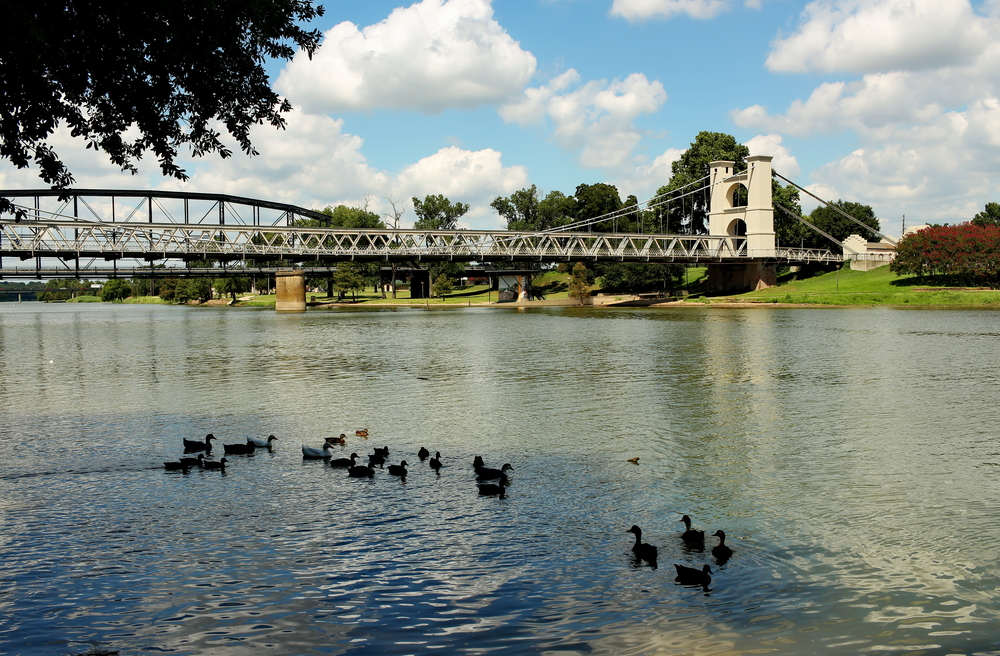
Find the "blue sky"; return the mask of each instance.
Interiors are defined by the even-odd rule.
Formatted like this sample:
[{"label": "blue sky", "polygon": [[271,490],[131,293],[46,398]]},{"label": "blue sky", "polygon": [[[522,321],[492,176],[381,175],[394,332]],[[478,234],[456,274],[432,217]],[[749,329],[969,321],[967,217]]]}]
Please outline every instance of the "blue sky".
[{"label": "blue sky", "polygon": [[[968,220],[989,201],[1000,201],[996,188],[1000,159],[1000,0],[682,0],[427,0],[410,4],[369,0],[365,2],[323,2],[327,14],[313,24],[326,35],[316,58],[269,64],[273,85],[297,106],[284,133],[262,127],[253,134],[261,156],[190,160],[188,184],[161,178],[155,166],[145,162],[138,177],[124,175],[59,131],[52,142],[76,174],[78,186],[181,189],[229,193],[319,207],[341,203],[387,212],[389,201],[440,193],[473,206],[462,225],[473,229],[501,226],[489,202],[528,185],[571,194],[579,183],[608,182],[643,201],[669,180],[669,166],[702,129],[730,133],[758,154],[773,155],[776,170],[829,199],[843,198],[873,205],[887,233],[899,235],[903,214],[908,224]],[[0,187],[42,187],[35,171],[16,171],[0,165]],[[408,226],[416,218],[408,210],[401,223]]]}]

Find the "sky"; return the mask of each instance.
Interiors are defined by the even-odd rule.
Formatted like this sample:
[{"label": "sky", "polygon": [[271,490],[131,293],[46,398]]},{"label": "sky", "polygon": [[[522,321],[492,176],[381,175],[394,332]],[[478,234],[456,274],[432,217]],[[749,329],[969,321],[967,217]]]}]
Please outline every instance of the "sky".
[{"label": "sky", "polygon": [[[317,55],[267,63],[273,87],[295,105],[284,132],[261,126],[251,134],[259,155],[184,159],[191,178],[185,183],[162,177],[152,157],[142,160],[138,176],[127,175],[60,129],[50,141],[75,174],[77,187],[181,190],[232,194],[316,208],[341,204],[387,213],[390,199],[406,205],[400,228],[415,221],[410,198],[438,194],[472,206],[459,227],[491,230],[505,225],[489,203],[534,183],[544,194],[556,190],[571,196],[579,184],[608,183],[643,202],[670,180],[670,166],[702,130],[732,134],[755,155],[772,155],[775,170],[827,200],[845,199],[873,206],[886,234],[900,235],[904,214],[906,225],[968,221],[988,202],[1000,201],[1000,0],[516,0],[425,0],[414,3],[321,1],[327,12],[311,24],[325,34]],[[35,170],[18,170],[0,161],[0,188],[43,188]],[[816,204],[803,198],[806,212]]]}]

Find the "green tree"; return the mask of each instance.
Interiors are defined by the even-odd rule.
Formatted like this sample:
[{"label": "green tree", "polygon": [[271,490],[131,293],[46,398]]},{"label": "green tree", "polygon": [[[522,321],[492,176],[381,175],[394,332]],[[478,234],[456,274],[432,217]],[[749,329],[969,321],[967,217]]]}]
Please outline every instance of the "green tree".
[{"label": "green tree", "polygon": [[590,277],[590,273],[583,262],[577,262],[572,269],[569,287],[569,297],[579,299],[581,306],[584,298],[590,295],[590,285],[588,281]]},{"label": "green tree", "polygon": [[127,298],[132,294],[132,290],[128,282],[122,279],[109,279],[103,286],[101,292],[102,299],[106,302],[119,302]]},{"label": "green tree", "polygon": [[[136,162],[150,150],[165,175],[184,180],[189,176],[175,161],[180,148],[189,148],[196,156],[217,153],[224,158],[232,155],[215,126],[222,124],[246,154],[256,154],[249,137],[251,127],[264,122],[281,129],[292,106],[273,91],[265,67],[270,59],[291,59],[299,46],[311,57],[322,38],[318,30],[307,31],[302,24],[324,13],[309,0],[270,0],[266,2],[223,0],[211,3],[185,2],[4,2],[2,14],[6,35],[0,44],[0,87],[4,105],[0,112],[0,157],[23,169],[34,161],[44,182],[60,189],[72,185],[73,175],[48,141],[58,125],[67,126],[71,135],[84,140],[89,148],[102,151],[124,171],[136,172]],[[0,211],[11,210],[9,201],[4,200]]]},{"label": "green tree", "polygon": [[562,226],[573,222],[577,214],[577,200],[558,191],[552,191],[543,199],[539,202],[537,230],[543,231]]},{"label": "green tree", "polygon": [[801,216],[800,191],[792,185],[783,186],[776,180],[772,180],[772,200],[774,225],[776,236],[777,245],[781,247],[798,247],[803,243],[807,233],[816,234],[799,219],[789,214],[778,206],[780,205]]},{"label": "green tree", "polygon": [[444,296],[453,292],[454,286],[451,278],[446,273],[442,273],[434,279],[433,288],[438,297],[444,298]]},{"label": "green tree", "polygon": [[197,277],[184,279],[179,282],[175,290],[174,299],[180,303],[186,303],[193,300],[201,302],[205,302],[212,299],[212,285],[209,279]]},{"label": "green tree", "polygon": [[173,278],[158,279],[158,294],[161,300],[169,302],[175,300],[175,294],[180,280]]},{"label": "green tree", "polygon": [[356,292],[364,289],[364,277],[358,269],[357,265],[347,262],[339,262],[333,276],[334,288],[338,294],[338,299],[342,299],[348,293],[352,293],[356,302]]},{"label": "green tree", "polygon": [[513,231],[533,231],[540,230],[539,212],[540,194],[536,186],[532,184],[531,188],[524,188],[513,193],[508,197],[497,196],[490,205],[507,221],[507,229]]},{"label": "green tree", "polygon": [[684,273],[684,266],[676,264],[641,263],[629,263],[613,262],[598,264],[596,273],[602,277],[602,289],[607,292],[623,292],[632,293],[658,291],[671,288],[680,283]]},{"label": "green tree", "polygon": [[[833,237],[842,241],[852,234],[858,234],[868,241],[876,241],[880,238],[873,232],[864,228],[827,205],[820,205],[808,217],[811,223]],[[876,231],[880,229],[880,223],[871,207],[867,205],[849,201],[839,200],[832,204]],[[804,234],[802,240],[805,247],[814,248],[830,248],[837,252],[843,251],[840,247],[830,242],[827,238],[807,228],[809,234]]]},{"label": "green tree", "polygon": [[[616,186],[603,183],[598,183],[592,185],[584,184],[578,185],[575,192],[576,204],[576,219],[580,221],[592,219],[614,212],[622,208],[622,203]],[[614,219],[609,219],[588,227],[587,231],[600,232],[610,232],[615,231],[617,227]]]},{"label": "green tree", "polygon": [[709,174],[709,164],[713,161],[735,161],[734,171],[739,172],[746,169],[745,159],[749,154],[749,147],[739,143],[733,136],[723,133],[703,131],[697,134],[695,140],[676,162],[671,163],[672,175],[668,184],[658,189],[657,196],[692,185],[676,194],[676,199],[657,207],[657,220],[667,234],[705,234],[708,228],[709,192],[705,190],[681,197],[699,188],[700,184],[693,184]]},{"label": "green tree", "polygon": [[972,220],[972,224],[979,226],[995,226],[1000,225],[1000,204],[993,202],[986,204],[983,212],[977,213]]},{"label": "green tree", "polygon": [[216,279],[212,284],[216,292],[221,295],[230,294],[234,304],[236,300],[236,294],[248,291],[250,286],[248,278],[237,276],[228,276]]},{"label": "green tree", "polygon": [[418,218],[413,227],[418,230],[453,230],[457,228],[457,221],[469,211],[470,205],[459,202],[453,203],[447,198],[442,195],[427,195],[423,201],[415,197],[411,198],[414,212]]}]

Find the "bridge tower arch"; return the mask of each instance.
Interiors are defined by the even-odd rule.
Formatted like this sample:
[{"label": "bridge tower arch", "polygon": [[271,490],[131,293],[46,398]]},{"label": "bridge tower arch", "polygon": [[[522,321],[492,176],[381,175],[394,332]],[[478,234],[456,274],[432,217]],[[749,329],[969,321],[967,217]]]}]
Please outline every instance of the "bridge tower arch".
[{"label": "bridge tower arch", "polygon": [[[767,258],[776,256],[776,246],[772,200],[772,156],[748,156],[746,171],[736,174],[733,161],[715,161],[710,163],[710,180],[711,188],[709,218],[709,234],[713,236],[726,236],[730,241],[730,246],[734,250],[742,245],[744,238],[748,256],[752,258]],[[747,189],[747,202],[745,206],[736,204],[738,194],[741,188]]]}]

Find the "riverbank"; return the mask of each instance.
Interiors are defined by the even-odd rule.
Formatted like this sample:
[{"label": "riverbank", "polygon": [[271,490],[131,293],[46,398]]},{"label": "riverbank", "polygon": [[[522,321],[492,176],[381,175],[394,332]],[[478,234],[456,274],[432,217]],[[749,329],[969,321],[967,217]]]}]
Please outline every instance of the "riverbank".
[{"label": "riverbank", "polygon": [[[975,307],[1000,308],[1000,289],[933,286],[914,277],[898,277],[885,266],[868,272],[854,271],[847,268],[797,280],[793,274],[781,275],[778,286],[741,294],[710,296],[700,290],[701,269],[679,291],[680,296],[669,297],[650,294],[604,294],[597,288],[583,305],[593,307],[616,307],[636,305],[655,307],[725,307],[729,308],[863,306]],[[340,300],[326,297],[322,292],[306,293],[307,307],[318,309],[417,307],[427,308],[470,307],[569,307],[581,305],[579,300],[568,297],[568,275],[550,271],[536,278],[533,286],[543,297],[542,301],[498,302],[497,293],[485,286],[469,286],[442,298],[411,299],[407,290],[398,291],[397,298],[382,298],[381,291],[370,287],[347,299]],[[275,295],[243,294],[235,302],[229,298],[213,300],[196,305],[274,308],[276,301]],[[168,303],[156,297],[127,298],[124,303]],[[99,302],[99,297],[82,297],[69,302]]]}]

